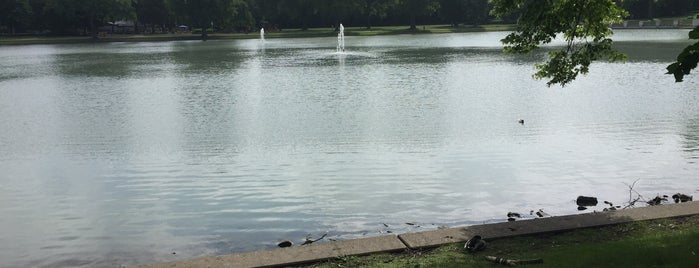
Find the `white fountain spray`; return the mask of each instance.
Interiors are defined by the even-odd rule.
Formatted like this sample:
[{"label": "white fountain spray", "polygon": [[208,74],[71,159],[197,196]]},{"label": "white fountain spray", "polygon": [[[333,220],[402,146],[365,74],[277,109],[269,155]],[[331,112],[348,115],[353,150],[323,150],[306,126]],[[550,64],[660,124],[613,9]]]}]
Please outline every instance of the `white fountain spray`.
[{"label": "white fountain spray", "polygon": [[345,43],[344,28],[343,24],[340,24],[339,27],[338,39],[337,52],[345,52]]},{"label": "white fountain spray", "polygon": [[264,41],[265,39],[265,33],[264,28],[261,28],[260,31],[260,40]]}]

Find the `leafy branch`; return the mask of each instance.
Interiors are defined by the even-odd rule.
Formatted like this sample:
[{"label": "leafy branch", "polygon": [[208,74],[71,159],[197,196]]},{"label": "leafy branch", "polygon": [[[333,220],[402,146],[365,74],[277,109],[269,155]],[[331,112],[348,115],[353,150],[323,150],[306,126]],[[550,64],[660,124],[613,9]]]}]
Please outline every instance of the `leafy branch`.
[{"label": "leafy branch", "polygon": [[537,71],[533,76],[538,79],[549,79],[547,85],[559,84],[563,86],[571,82],[580,74],[588,74],[591,62],[598,60],[619,61],[627,59],[625,55],[612,49],[612,40],[608,37],[613,34],[608,24],[621,22],[624,17],[628,16],[628,12],[621,8],[612,0],[491,0],[493,7],[491,13],[499,17],[505,16],[513,13],[520,13],[517,30],[501,40],[505,45],[505,51],[511,53],[528,53],[543,45],[551,43],[557,36],[562,35],[566,42],[565,47],[559,50],[549,52],[549,57],[547,61],[536,65]]},{"label": "leafy branch", "polygon": [[[673,63],[666,68],[668,72],[666,73],[674,75],[676,82],[683,82],[684,76],[689,74],[692,69],[696,68],[699,60],[699,41],[687,47],[679,54],[675,63]],[[689,32],[689,39],[699,39],[699,25],[693,29],[693,30]]]}]

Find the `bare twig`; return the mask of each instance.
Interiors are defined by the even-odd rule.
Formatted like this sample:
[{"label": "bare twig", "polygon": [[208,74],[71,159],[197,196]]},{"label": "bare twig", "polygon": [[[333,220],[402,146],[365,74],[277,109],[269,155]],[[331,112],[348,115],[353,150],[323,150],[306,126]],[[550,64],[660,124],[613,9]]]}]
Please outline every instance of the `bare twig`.
[{"label": "bare twig", "polygon": [[318,241],[323,239],[323,238],[327,236],[327,232],[326,234],[323,234],[320,238],[313,240],[310,239],[311,236],[309,235],[307,236],[305,242],[301,244],[303,245],[306,245],[311,244]]},{"label": "bare twig", "polygon": [[[637,202],[641,200],[645,202],[645,200],[641,194],[634,189],[634,188],[636,184],[640,179],[636,179],[632,184],[623,183],[629,188],[629,200],[627,204],[623,209],[634,207],[636,203]],[[634,192],[637,196],[634,200],[633,196]]]}]

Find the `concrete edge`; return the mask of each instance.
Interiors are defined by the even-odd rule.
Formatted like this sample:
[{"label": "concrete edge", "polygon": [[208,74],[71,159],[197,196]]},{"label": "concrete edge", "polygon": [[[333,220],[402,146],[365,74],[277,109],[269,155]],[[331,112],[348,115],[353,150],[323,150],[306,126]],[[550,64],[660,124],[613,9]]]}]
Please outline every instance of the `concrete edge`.
[{"label": "concrete edge", "polygon": [[404,243],[400,241],[396,235],[389,235],[387,236],[382,236],[307,245],[269,250],[265,250],[209,257],[204,257],[188,260],[163,263],[150,264],[136,267],[150,267],[154,268],[177,267],[267,267],[288,266],[306,263],[321,261],[344,256],[361,255],[383,252],[393,252],[405,250],[407,249]]},{"label": "concrete edge", "polygon": [[465,242],[471,237],[477,234],[486,239],[492,239],[516,236],[556,232],[584,228],[597,227],[638,221],[677,217],[699,214],[699,202],[688,202],[679,204],[656,206],[628,209],[606,212],[596,212],[584,214],[561,216],[511,222],[506,222],[445,229],[413,233],[400,234],[399,239],[405,243],[408,248],[413,249],[428,248],[450,243]]},{"label": "concrete edge", "polygon": [[151,264],[134,267],[155,267],[159,268],[172,267],[275,267],[296,265],[321,261],[344,256],[364,255],[376,253],[395,252],[410,249],[430,248],[452,243],[464,242],[476,234],[480,235],[485,239],[491,239],[565,231],[583,228],[590,228],[639,221],[687,216],[699,214],[699,202],[689,202],[685,203],[629,209],[607,212],[596,212],[584,214],[561,216],[519,221],[450,228],[405,234],[373,237],[270,250],[265,250],[208,257],[204,257],[188,260]]}]

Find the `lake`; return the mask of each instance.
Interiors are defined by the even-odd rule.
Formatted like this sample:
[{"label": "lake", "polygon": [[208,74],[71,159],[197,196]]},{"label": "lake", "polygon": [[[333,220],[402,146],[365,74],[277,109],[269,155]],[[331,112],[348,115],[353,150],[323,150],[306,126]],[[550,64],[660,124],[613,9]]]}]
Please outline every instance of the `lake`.
[{"label": "lake", "polygon": [[[505,32],[365,37],[346,36],[347,53],[335,53],[337,38],[241,40],[6,46],[0,50],[0,267],[111,267],[271,248],[284,239],[300,244],[308,234],[315,238],[327,233],[326,241],[435,229],[441,226],[456,226],[504,221],[509,211],[524,213],[541,209],[554,216],[578,213],[574,200],[579,195],[595,196],[620,206],[629,201],[629,185],[646,199],[680,192],[693,195],[699,190],[699,80],[693,72],[681,84],[665,73],[665,68],[689,42],[686,30],[621,30],[614,36],[616,47],[630,55],[627,63],[594,63],[589,74],[562,88],[532,78],[535,63],[544,58],[545,50],[529,55],[505,55],[499,42]],[[589,210],[603,210],[603,203]]]}]

